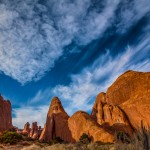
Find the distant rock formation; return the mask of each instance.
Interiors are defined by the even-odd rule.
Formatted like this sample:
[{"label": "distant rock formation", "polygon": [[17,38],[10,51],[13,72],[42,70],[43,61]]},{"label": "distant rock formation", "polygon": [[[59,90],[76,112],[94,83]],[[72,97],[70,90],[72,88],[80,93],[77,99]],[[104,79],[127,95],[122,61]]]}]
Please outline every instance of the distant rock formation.
[{"label": "distant rock formation", "polygon": [[33,122],[32,125],[32,126],[29,133],[29,137],[31,137],[33,139],[39,139],[40,136],[42,132],[42,130],[41,126],[39,126],[38,127],[37,122]]},{"label": "distant rock formation", "polygon": [[68,120],[69,116],[68,115],[65,111],[62,105],[60,99],[59,101],[58,97],[54,97],[51,102],[51,104],[48,112],[47,117],[46,123],[42,133],[39,139],[41,141],[49,141],[55,138],[56,137],[60,137],[63,141],[68,142],[73,142],[73,139],[70,131],[68,127]]},{"label": "distant rock formation", "polygon": [[24,134],[28,135],[30,132],[30,123],[28,121],[24,126],[24,128],[22,132]]},{"label": "distant rock formation", "polygon": [[106,130],[101,127],[94,121],[90,115],[85,112],[81,111],[79,111],[77,112],[69,118],[68,122],[69,128],[71,131],[73,138],[77,141],[79,141],[80,138],[83,133],[84,133],[88,134],[91,139],[96,142],[96,141],[100,141],[105,143],[105,142],[107,143],[108,142],[112,143],[114,140],[114,136],[112,131],[110,130]]},{"label": "distant rock formation", "polygon": [[8,100],[4,100],[2,96],[0,94],[0,132],[4,132],[3,131],[11,129],[13,127],[12,124],[12,117],[11,110],[12,110],[10,101]]},{"label": "distant rock formation", "polygon": [[150,126],[150,72],[145,72],[147,73],[132,71],[127,71],[119,77],[118,78],[108,89],[106,93],[106,102],[111,105],[116,106],[117,106],[123,110],[128,118],[133,127],[137,129],[141,127],[141,119],[143,122],[144,126]]},{"label": "distant rock formation", "polygon": [[106,128],[106,127],[109,128],[111,127],[111,131],[112,129],[114,132],[118,131],[122,131],[130,134],[132,133],[132,129],[128,120],[125,113],[117,106],[112,106],[114,105],[107,104],[106,99],[106,94],[102,92],[97,97],[92,110],[91,117],[100,125],[101,125]]}]

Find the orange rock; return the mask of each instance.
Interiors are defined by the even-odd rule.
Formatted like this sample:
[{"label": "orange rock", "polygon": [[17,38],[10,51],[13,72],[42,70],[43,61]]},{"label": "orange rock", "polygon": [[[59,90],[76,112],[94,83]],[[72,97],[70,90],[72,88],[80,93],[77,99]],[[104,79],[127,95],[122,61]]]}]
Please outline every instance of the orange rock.
[{"label": "orange rock", "polygon": [[12,124],[12,117],[11,110],[12,110],[10,101],[8,99],[7,101],[3,99],[3,98],[0,94],[0,132],[2,132],[6,130],[11,129],[13,127]]},{"label": "orange rock", "polygon": [[110,128],[114,130],[114,132],[117,131],[123,131],[130,134],[132,133],[132,129],[128,120],[125,113],[117,106],[110,105],[106,103],[106,94],[104,93],[100,93],[97,97],[92,110],[91,116],[96,120],[98,124],[108,128]]},{"label": "orange rock", "polygon": [[128,117],[128,118],[133,126],[138,129],[140,126],[141,128],[141,119],[143,122],[144,126],[150,126],[150,72],[144,73],[143,72],[127,71],[116,80],[108,89],[106,95],[106,99],[107,103],[114,105],[118,105],[126,114]]},{"label": "orange rock", "polygon": [[68,124],[68,120],[69,116],[68,115],[65,111],[59,99],[57,98],[59,97],[54,97],[51,102],[51,104],[48,112],[47,117],[46,123],[42,133],[39,139],[41,141],[49,141],[55,138],[55,137],[59,137],[63,140],[67,142],[73,142],[73,141],[70,130],[69,131]]},{"label": "orange rock", "polygon": [[89,135],[90,138],[91,136],[92,141],[97,142],[95,141],[100,141],[105,143],[110,142],[111,144],[114,140],[114,137],[110,129],[108,132],[108,130],[106,131],[101,127],[92,119],[90,115],[89,116],[86,112],[80,111],[79,111],[74,114],[74,115],[69,118],[68,122],[69,128],[71,131],[73,138],[77,141],[79,141],[79,139],[83,133],[85,133]]}]

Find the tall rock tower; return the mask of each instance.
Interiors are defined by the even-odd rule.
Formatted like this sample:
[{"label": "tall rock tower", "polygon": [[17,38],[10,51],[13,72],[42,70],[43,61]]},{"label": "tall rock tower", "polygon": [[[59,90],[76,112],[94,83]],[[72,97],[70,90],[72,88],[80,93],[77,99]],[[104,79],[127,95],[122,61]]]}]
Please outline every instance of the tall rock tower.
[{"label": "tall rock tower", "polygon": [[4,100],[2,96],[0,94],[0,132],[3,132],[4,131],[12,128],[12,117],[11,110],[12,112],[11,104],[9,100]]},{"label": "tall rock tower", "polygon": [[61,103],[61,102],[58,97],[54,97],[51,102],[51,104],[48,112],[47,117],[46,123],[42,133],[39,139],[41,141],[49,141],[55,138],[55,137],[59,137],[64,141],[69,142],[73,142],[73,141],[70,130],[69,131],[68,122],[69,117],[68,115],[65,111]]}]

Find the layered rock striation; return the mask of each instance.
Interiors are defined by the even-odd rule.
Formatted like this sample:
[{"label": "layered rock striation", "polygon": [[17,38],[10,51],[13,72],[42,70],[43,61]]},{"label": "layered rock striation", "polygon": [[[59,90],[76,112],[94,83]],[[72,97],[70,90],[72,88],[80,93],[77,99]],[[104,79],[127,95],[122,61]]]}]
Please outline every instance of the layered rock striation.
[{"label": "layered rock striation", "polygon": [[12,109],[11,104],[9,100],[4,100],[2,96],[0,96],[0,132],[4,132],[3,131],[11,129],[13,127],[12,124],[12,114],[11,113]]}]

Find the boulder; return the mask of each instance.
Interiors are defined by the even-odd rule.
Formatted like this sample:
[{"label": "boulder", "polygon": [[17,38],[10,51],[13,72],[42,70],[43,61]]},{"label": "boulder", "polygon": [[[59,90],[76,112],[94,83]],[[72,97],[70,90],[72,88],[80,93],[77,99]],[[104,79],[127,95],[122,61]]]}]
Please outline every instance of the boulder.
[{"label": "boulder", "polygon": [[4,132],[3,131],[11,129],[13,127],[12,124],[12,117],[11,110],[12,112],[11,104],[9,100],[4,100],[2,96],[0,94],[0,132]]},{"label": "boulder", "polygon": [[68,142],[72,142],[74,141],[72,137],[71,133],[68,127],[68,121],[69,117],[67,113],[65,111],[61,103],[61,102],[58,97],[54,97],[51,102],[51,103],[47,116],[46,123],[39,139],[41,141],[50,141],[54,139],[56,137],[60,137],[63,141]]},{"label": "boulder", "polygon": [[86,133],[90,137],[92,141],[97,142],[95,141],[100,141],[106,143],[110,142],[111,144],[114,140],[113,132],[110,130],[106,130],[98,125],[91,116],[87,113],[83,111],[79,111],[77,112],[70,117],[68,121],[69,128],[71,131],[73,137],[76,141],[80,141],[79,140],[83,133]]}]

